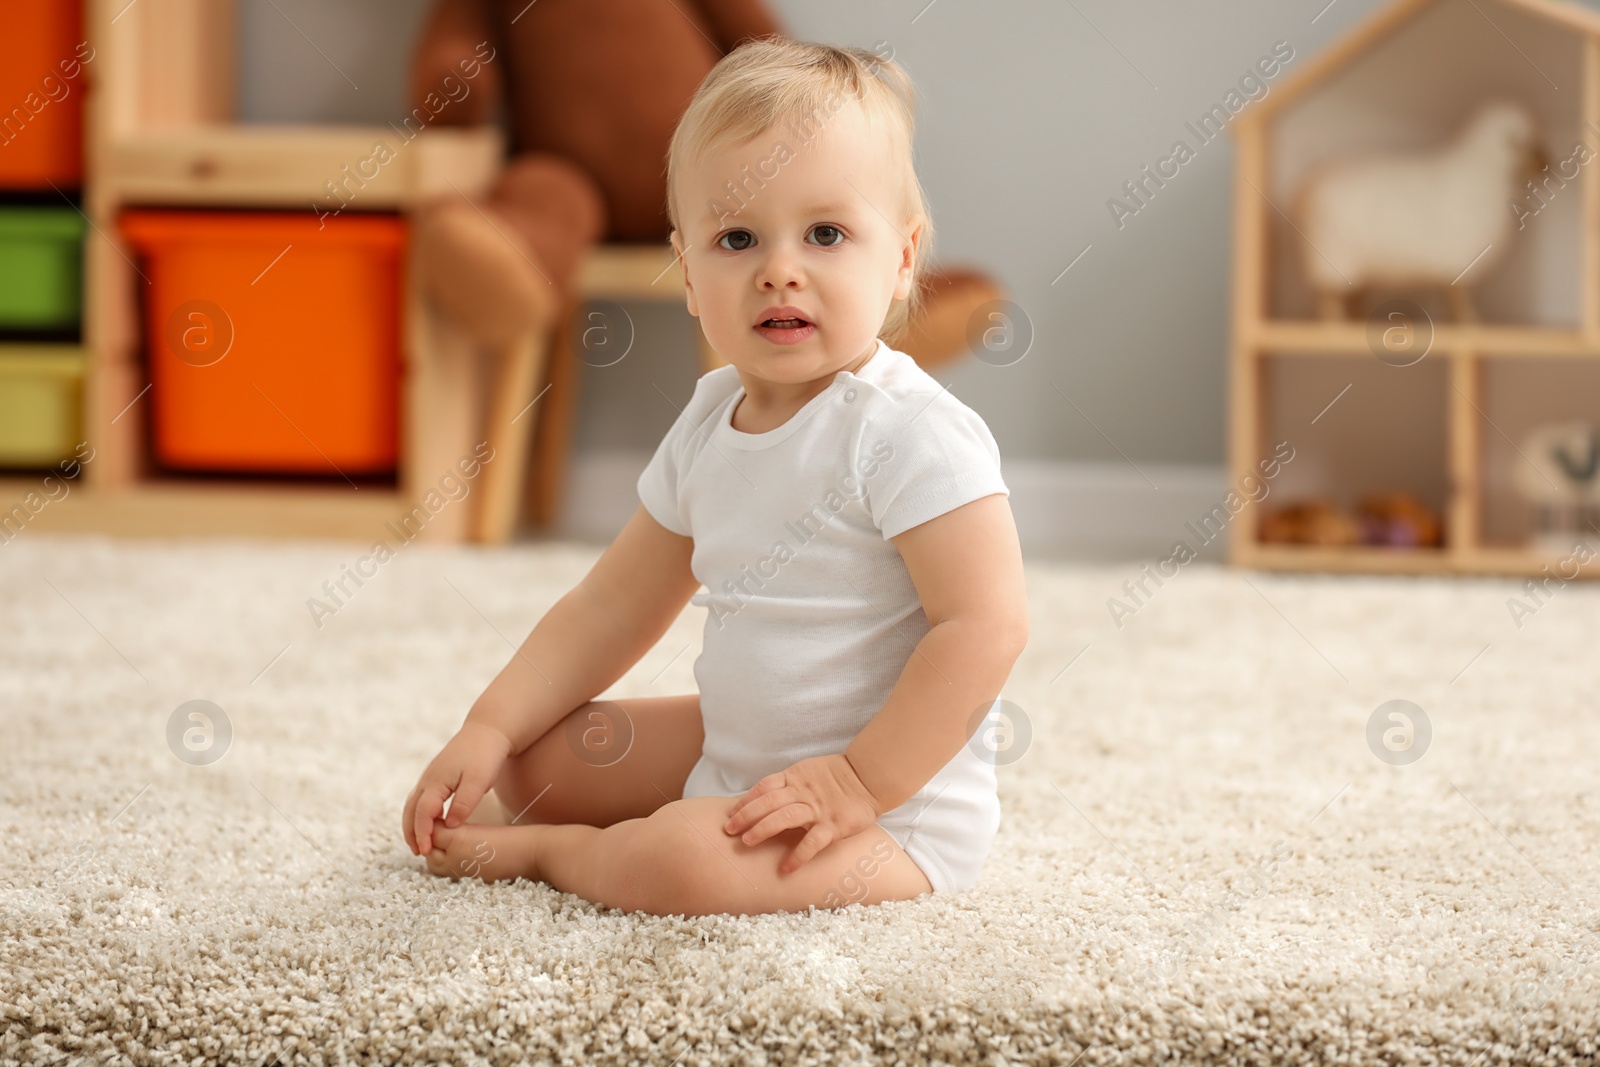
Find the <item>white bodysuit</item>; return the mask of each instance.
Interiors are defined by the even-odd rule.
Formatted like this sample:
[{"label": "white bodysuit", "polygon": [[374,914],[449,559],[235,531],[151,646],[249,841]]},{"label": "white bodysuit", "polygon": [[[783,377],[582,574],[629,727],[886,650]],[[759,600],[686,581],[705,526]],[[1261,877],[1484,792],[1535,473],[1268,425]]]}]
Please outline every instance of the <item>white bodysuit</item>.
[{"label": "white bodysuit", "polygon": [[[1001,477],[999,450],[983,419],[941,387],[912,358],[879,340],[877,351],[854,373],[843,371],[782,426],[759,435],[734,430],[730,417],[744,394],[735,366],[723,366],[704,375],[637,482],[641,503],[662,526],[694,541],[691,570],[706,589],[691,601],[708,609],[702,652],[694,664],[705,733],[703,752],[687,779],[683,796],[740,796],[762,778],[806,758],[842,752],[886,702],[916,645],[930,628],[907,568],[890,538],[978,498],[1009,492]],[[1000,814],[993,760],[984,758],[980,742],[1000,720],[996,700],[970,742],[906,803],[880,816],[879,823],[925,873],[935,891],[960,891],[975,883],[997,830]]]}]

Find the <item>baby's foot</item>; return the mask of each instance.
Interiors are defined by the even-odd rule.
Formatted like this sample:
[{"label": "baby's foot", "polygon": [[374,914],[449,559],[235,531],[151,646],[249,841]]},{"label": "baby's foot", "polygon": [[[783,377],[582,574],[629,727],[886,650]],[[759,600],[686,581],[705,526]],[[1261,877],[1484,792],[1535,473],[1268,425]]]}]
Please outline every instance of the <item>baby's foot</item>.
[{"label": "baby's foot", "polygon": [[540,880],[535,861],[535,838],[541,826],[493,826],[468,823],[453,829],[441,826],[436,827],[433,836],[434,847],[427,857],[428,870],[435,875],[454,878],[479,878],[485,881],[509,880],[521,877]]}]

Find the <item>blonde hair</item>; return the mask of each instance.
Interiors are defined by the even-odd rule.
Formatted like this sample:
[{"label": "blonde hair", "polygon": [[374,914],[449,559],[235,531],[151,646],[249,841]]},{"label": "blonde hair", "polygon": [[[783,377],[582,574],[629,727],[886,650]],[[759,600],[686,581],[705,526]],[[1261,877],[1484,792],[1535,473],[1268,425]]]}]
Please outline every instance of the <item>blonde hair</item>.
[{"label": "blonde hair", "polygon": [[921,220],[922,231],[914,249],[911,293],[906,300],[893,300],[878,336],[893,347],[903,339],[911,318],[920,307],[933,231],[927,201],[914,167],[914,87],[904,69],[889,58],[859,47],[838,47],[771,36],[748,40],[724,56],[704,79],[678,123],[670,143],[667,160],[667,215],[674,231],[683,232],[677,209],[677,186],[689,163],[712,147],[744,142],[784,121],[805,141],[851,98],[860,105],[870,121],[881,120],[892,136],[893,154],[902,162],[904,204],[912,221]]}]

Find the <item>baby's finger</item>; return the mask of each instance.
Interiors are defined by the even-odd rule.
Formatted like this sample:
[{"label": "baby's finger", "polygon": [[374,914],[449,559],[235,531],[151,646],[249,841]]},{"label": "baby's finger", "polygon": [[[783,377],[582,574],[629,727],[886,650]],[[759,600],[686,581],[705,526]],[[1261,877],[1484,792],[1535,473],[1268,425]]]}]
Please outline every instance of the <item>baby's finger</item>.
[{"label": "baby's finger", "polygon": [[731,812],[724,829],[728,834],[738,834],[759,822],[762,818],[793,800],[792,794],[771,793],[758,797],[747,795]]},{"label": "baby's finger", "polygon": [[739,813],[753,800],[759,795],[753,787],[740,796],[739,796],[730,810],[730,819]]},{"label": "baby's finger", "polygon": [[[784,771],[779,771],[775,774],[769,774],[744,793],[728,812],[728,816],[735,816],[743,811],[745,806],[749,803],[782,788],[780,782],[784,781]],[[738,833],[737,829],[732,833]]]},{"label": "baby's finger", "polygon": [[818,853],[832,843],[834,836],[830,827],[823,823],[816,823],[784,861],[780,864],[779,873],[784,874],[792,873],[811,860]]},{"label": "baby's finger", "polygon": [[785,775],[784,770],[764,777],[756,782],[744,795],[740,801],[741,805],[771,792],[782,787]]},{"label": "baby's finger", "polygon": [[747,845],[754,846],[783,831],[798,827],[810,826],[815,820],[808,807],[796,804],[790,804],[767,816],[743,834],[741,840]]},{"label": "baby's finger", "polygon": [[420,854],[418,851],[413,822],[415,806],[420,789],[420,783],[408,796],[403,807],[402,822],[403,835],[410,849],[416,854]]},{"label": "baby's finger", "polygon": [[445,825],[450,828],[456,828],[463,824],[486,794],[491,784],[488,778],[465,777],[454,795]]},{"label": "baby's finger", "polygon": [[418,798],[414,814],[414,824],[419,853],[431,852],[433,823],[442,815],[444,801],[449,794],[449,788],[441,784],[433,784],[423,788]]}]

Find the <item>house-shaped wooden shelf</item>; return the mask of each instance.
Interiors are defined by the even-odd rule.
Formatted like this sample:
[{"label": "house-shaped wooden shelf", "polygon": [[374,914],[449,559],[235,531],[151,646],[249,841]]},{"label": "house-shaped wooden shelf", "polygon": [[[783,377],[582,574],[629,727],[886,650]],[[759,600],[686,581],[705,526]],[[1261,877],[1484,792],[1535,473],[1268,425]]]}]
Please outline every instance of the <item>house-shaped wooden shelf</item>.
[{"label": "house-shaped wooden shelf", "polygon": [[[1600,424],[1600,12],[1561,0],[1397,0],[1241,112],[1231,123],[1237,146],[1230,386],[1230,474],[1236,487],[1286,440],[1296,452],[1272,482],[1269,496],[1231,525],[1230,556],[1240,565],[1281,569],[1420,572],[1593,575],[1600,565],[1578,566],[1572,549],[1534,548],[1532,506],[1517,493],[1518,465],[1530,462],[1517,446],[1535,426],[1566,420]],[[1450,143],[1480,108],[1494,100],[1514,100],[1534,119],[1541,149],[1561,181],[1544,183],[1541,197],[1524,188],[1528,211],[1503,206],[1521,225],[1493,268],[1470,282],[1474,318],[1458,318],[1441,291],[1435,306],[1407,291],[1387,295],[1417,300],[1432,333],[1431,346],[1414,362],[1379,359],[1369,339],[1371,308],[1382,309],[1386,294],[1378,288],[1355,318],[1329,318],[1307,276],[1307,236],[1297,222],[1297,193],[1317,167],[1344,159],[1426,151]],[[1259,523],[1274,507],[1319,496],[1348,510],[1362,494],[1385,491],[1409,492],[1434,510],[1445,527],[1442,548],[1263,544]]]}]

